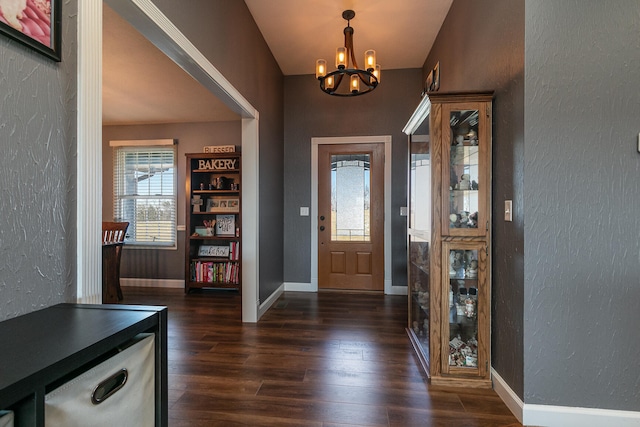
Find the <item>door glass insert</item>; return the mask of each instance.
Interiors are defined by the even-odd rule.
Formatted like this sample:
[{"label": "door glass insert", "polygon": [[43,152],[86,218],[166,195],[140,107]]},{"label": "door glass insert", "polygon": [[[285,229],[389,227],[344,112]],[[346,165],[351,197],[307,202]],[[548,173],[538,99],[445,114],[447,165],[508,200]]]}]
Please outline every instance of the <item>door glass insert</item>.
[{"label": "door glass insert", "polygon": [[350,154],[348,155],[331,155],[331,241],[347,241],[370,242],[370,154]]},{"label": "door glass insert", "polygon": [[449,209],[449,228],[478,228],[479,197],[479,189],[484,183],[480,182],[479,175],[479,149],[481,142],[478,137],[478,110],[462,110],[458,111],[451,111],[450,116],[451,138],[450,162]]}]

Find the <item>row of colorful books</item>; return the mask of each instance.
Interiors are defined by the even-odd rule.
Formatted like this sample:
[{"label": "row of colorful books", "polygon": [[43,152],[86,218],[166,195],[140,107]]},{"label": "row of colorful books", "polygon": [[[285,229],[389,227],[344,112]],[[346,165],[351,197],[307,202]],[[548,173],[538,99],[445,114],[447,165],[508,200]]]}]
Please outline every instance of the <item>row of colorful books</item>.
[{"label": "row of colorful books", "polygon": [[240,264],[233,262],[216,262],[194,261],[191,264],[191,281],[206,283],[222,283],[239,284],[239,276]]}]

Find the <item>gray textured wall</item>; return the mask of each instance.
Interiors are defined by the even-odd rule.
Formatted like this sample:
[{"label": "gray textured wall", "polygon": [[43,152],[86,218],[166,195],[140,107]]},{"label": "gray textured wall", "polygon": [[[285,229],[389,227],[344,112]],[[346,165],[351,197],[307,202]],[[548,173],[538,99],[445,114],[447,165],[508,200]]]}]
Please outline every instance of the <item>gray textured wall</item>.
[{"label": "gray textured wall", "polygon": [[76,243],[76,97],[76,57],[77,1],[64,2],[62,10],[62,63],[57,63],[8,38],[4,34],[0,35],[0,147],[2,151],[0,163],[0,320],[9,318],[62,302],[74,302],[76,295],[75,267]]},{"label": "gray textured wall", "polygon": [[260,246],[259,297],[262,302],[283,283],[283,146],[284,130],[283,107],[283,76],[243,0],[191,0],[186,8],[184,3],[171,0],[153,0],[156,5],[260,113],[259,151],[260,231]]},{"label": "gray textured wall", "polygon": [[[491,90],[495,91],[493,127],[492,248],[492,366],[519,396],[523,399],[523,339],[524,212],[523,203],[524,144],[524,0],[455,0],[425,63],[425,73],[440,61],[441,91],[462,91]],[[503,213],[505,199],[513,199],[513,222],[504,222]]]},{"label": "gray textured wall", "polygon": [[[113,150],[109,145],[109,140],[138,139],[165,139],[169,138],[178,140],[177,153],[178,178],[177,183],[177,225],[185,225],[186,200],[185,191],[186,167],[185,153],[201,153],[205,145],[235,145],[239,147],[241,143],[241,130],[240,121],[232,122],[165,124],[125,126],[103,126],[103,220],[113,221]],[[184,248],[185,232],[177,232],[178,246],[177,250],[161,249],[134,249],[125,247],[121,263],[121,278],[138,278],[184,280],[185,255]]]},{"label": "gray textured wall", "polygon": [[526,403],[640,411],[639,339],[638,335],[640,287],[640,155],[636,150],[640,126],[640,1],[620,0],[612,2],[567,0],[560,2],[526,0],[525,85],[525,241],[524,378]]},{"label": "gray textured wall", "polygon": [[395,286],[406,285],[406,218],[399,215],[401,205],[406,207],[407,155],[407,137],[401,130],[420,101],[421,85],[421,69],[404,70],[383,70],[380,86],[373,93],[353,98],[342,98],[329,96],[321,92],[313,75],[285,77],[285,205],[284,218],[287,225],[284,231],[285,257],[286,261],[284,275],[286,282],[310,283],[311,263],[311,218],[299,216],[299,206],[311,206],[311,137],[386,135],[392,136],[392,279]]}]

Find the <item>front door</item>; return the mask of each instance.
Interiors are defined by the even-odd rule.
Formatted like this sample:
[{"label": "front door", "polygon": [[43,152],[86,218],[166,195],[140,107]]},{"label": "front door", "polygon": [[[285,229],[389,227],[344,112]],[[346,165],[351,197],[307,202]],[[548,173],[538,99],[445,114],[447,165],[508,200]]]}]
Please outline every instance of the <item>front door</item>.
[{"label": "front door", "polygon": [[384,291],[384,144],[380,143],[356,144],[318,145],[318,289],[368,291]]}]

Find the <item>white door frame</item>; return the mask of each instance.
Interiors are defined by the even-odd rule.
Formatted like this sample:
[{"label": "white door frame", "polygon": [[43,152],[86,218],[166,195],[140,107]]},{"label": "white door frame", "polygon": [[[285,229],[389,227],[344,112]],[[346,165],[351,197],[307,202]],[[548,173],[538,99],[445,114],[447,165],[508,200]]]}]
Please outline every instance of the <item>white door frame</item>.
[{"label": "white door frame", "polygon": [[[242,318],[243,322],[258,322],[259,237],[259,189],[258,185],[259,167],[259,113],[196,48],[150,0],[104,0],[111,8],[128,21],[150,41],[242,118],[243,213]],[[100,242],[102,214],[102,45],[102,14],[103,0],[83,0],[78,2],[78,91],[77,142],[77,294],[79,302],[101,302],[101,257]]]},{"label": "white door frame", "polygon": [[318,292],[318,237],[317,233],[318,223],[318,146],[328,144],[359,144],[384,143],[385,148],[384,175],[384,294],[402,294],[404,290],[395,288],[405,288],[392,286],[391,255],[391,159],[391,147],[392,137],[389,135],[379,136],[337,137],[319,137],[311,139],[311,276],[310,292]]}]

